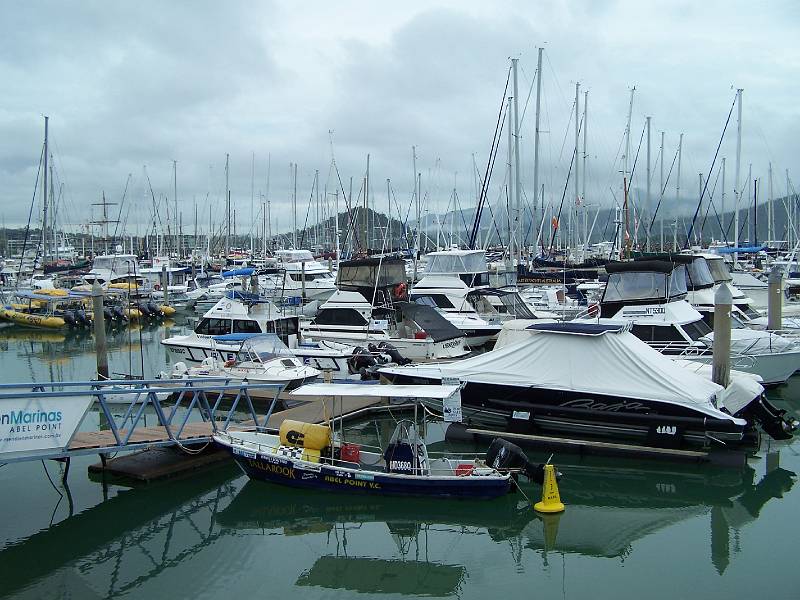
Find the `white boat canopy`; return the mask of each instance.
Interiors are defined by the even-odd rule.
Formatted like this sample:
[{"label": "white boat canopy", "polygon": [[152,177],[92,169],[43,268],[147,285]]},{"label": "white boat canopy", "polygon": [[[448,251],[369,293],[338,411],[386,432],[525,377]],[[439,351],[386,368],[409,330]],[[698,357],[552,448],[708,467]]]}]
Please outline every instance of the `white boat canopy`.
[{"label": "white boat canopy", "polygon": [[[594,332],[573,324],[536,324],[527,327],[527,338],[480,355],[451,363],[381,368],[382,373],[429,379],[453,378],[470,383],[570,391],[636,399],[650,400],[691,407],[715,418],[731,419],[730,415],[719,410],[714,405],[722,407],[733,391],[725,389],[706,378],[682,367],[649,346],[621,327],[596,326]],[[731,387],[738,388],[745,384],[748,390],[736,390],[753,399],[763,390],[757,383],[749,380],[745,382],[732,382]]]},{"label": "white boat canopy", "polygon": [[460,389],[460,385],[405,385],[383,384],[338,384],[312,383],[300,387],[290,392],[291,397],[353,397],[406,398],[445,399],[450,397]]}]

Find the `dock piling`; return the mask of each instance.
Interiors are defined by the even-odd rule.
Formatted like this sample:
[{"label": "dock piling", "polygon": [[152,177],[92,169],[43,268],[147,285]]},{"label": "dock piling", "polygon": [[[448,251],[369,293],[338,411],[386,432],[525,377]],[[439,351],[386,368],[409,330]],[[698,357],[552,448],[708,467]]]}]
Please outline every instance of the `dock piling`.
[{"label": "dock piling", "polygon": [[715,292],[713,353],[712,376],[713,382],[724,387],[728,386],[730,379],[731,318],[732,301],[732,293],[727,283],[723,283]]},{"label": "dock piling", "polygon": [[783,272],[780,267],[774,266],[768,277],[768,322],[767,329],[773,331],[782,329],[782,290]]},{"label": "dock piling", "polygon": [[92,293],[93,319],[95,339],[96,362],[98,379],[105,380],[109,380],[109,374],[105,328],[103,301],[103,292],[97,279],[95,279],[92,286]]}]

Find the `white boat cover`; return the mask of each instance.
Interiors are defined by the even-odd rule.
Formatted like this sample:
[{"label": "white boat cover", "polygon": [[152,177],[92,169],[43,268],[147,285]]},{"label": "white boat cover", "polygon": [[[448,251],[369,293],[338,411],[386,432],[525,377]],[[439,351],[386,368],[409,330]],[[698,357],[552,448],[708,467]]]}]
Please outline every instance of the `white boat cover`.
[{"label": "white boat cover", "polygon": [[468,382],[581,392],[669,403],[689,407],[715,418],[731,419],[730,415],[715,408],[712,400],[718,395],[722,400],[724,389],[706,378],[676,364],[669,358],[656,351],[627,331],[610,332],[600,335],[592,335],[526,330],[523,339],[477,356],[451,363],[382,368],[383,373],[438,379],[446,377]]},{"label": "white boat cover", "polygon": [[336,384],[314,383],[304,385],[290,392],[291,397],[317,397],[321,396],[350,397],[409,398],[438,399],[447,399],[459,390],[460,386],[456,384],[444,385],[403,385],[381,384]]}]

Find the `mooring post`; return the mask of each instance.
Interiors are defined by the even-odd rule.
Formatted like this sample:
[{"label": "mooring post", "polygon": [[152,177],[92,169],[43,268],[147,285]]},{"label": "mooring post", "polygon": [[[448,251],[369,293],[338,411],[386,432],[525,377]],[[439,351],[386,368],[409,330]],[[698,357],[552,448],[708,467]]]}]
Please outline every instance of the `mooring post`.
[{"label": "mooring post", "polygon": [[161,279],[161,283],[163,292],[163,299],[164,305],[169,305],[168,286],[168,280],[167,269],[166,265],[162,265]]},{"label": "mooring post", "polygon": [[713,382],[724,387],[728,386],[730,378],[731,319],[732,299],[732,294],[728,284],[724,283],[715,291],[713,354],[712,377]]},{"label": "mooring post", "polygon": [[103,302],[103,292],[97,279],[95,279],[92,288],[92,295],[93,317],[95,340],[96,361],[98,380],[109,379],[109,373],[106,341]]},{"label": "mooring post", "polygon": [[305,268],[305,261],[301,261],[301,298],[304,303],[306,297]]},{"label": "mooring post", "polygon": [[776,264],[771,271],[768,277],[768,330],[780,330],[782,327],[782,294],[783,270]]},{"label": "mooring post", "polygon": [[259,288],[258,277],[255,271],[251,274],[250,281],[250,292],[258,296],[259,292]]}]

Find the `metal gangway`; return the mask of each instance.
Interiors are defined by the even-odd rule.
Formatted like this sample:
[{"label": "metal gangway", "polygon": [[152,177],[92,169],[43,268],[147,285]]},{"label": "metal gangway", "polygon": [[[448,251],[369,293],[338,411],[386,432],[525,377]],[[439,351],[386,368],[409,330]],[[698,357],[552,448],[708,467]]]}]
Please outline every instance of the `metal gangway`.
[{"label": "metal gangway", "polygon": [[[215,433],[229,429],[248,430],[264,430],[277,402],[273,402],[286,387],[282,384],[236,381],[223,377],[195,377],[182,379],[126,379],[61,382],[8,383],[0,385],[0,463],[48,459],[64,459],[81,454],[99,454],[103,457],[121,451],[125,452],[165,446],[187,447],[210,443]],[[8,437],[8,430],[14,428],[14,419],[22,421],[21,411],[29,409],[45,415],[56,411],[61,404],[71,401],[84,409],[73,430],[57,445],[47,448],[14,450],[14,442],[25,443]],[[147,425],[148,407],[155,413],[156,424]],[[264,403],[266,408],[262,416],[255,408],[256,401]],[[88,416],[99,413],[99,424],[94,424]]]}]

